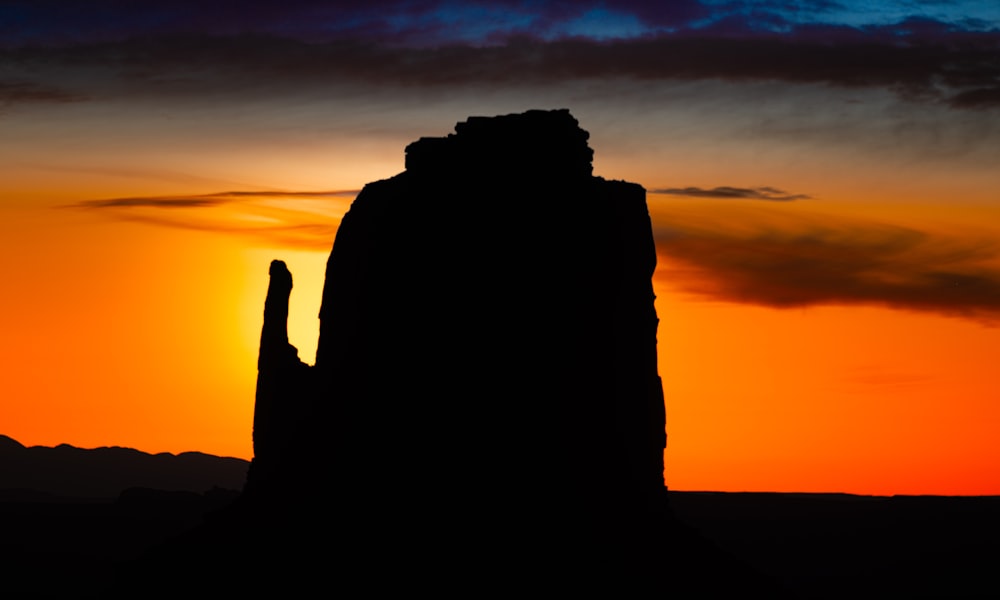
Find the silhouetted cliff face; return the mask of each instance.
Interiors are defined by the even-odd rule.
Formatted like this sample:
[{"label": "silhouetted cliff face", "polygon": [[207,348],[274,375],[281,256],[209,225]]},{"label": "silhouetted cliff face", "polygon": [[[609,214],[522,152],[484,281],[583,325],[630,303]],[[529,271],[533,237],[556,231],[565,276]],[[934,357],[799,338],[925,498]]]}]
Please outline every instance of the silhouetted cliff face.
[{"label": "silhouetted cliff face", "polygon": [[467,120],[446,138],[423,138],[407,147],[406,172],[365,186],[341,223],[327,267],[316,368],[319,390],[307,437],[318,442],[313,452],[330,456],[336,496],[349,515],[378,515],[376,527],[392,532],[460,539],[465,535],[481,535],[484,527],[503,537],[561,538],[588,521],[610,529],[634,526],[663,502],[664,405],[656,363],[656,318],[651,280],[656,255],[642,186],[592,176],[588,135],[566,109]]},{"label": "silhouetted cliff face", "polygon": [[357,579],[380,578],[386,573],[438,586],[459,571],[476,581],[578,580],[577,587],[589,585],[580,574],[603,572],[605,584],[641,575],[658,581],[674,526],[667,509],[663,477],[664,405],[656,358],[657,319],[651,282],[656,254],[642,186],[593,176],[588,136],[566,109],[470,119],[445,138],[424,138],[406,147],[406,171],[364,187],[341,223],[327,267],[315,367],[302,364],[285,331],[291,275],[279,260],[272,264],[261,343],[254,436],[255,455],[242,505],[258,523],[285,533],[281,549],[299,546],[305,531],[331,540],[342,556],[340,574]]}]

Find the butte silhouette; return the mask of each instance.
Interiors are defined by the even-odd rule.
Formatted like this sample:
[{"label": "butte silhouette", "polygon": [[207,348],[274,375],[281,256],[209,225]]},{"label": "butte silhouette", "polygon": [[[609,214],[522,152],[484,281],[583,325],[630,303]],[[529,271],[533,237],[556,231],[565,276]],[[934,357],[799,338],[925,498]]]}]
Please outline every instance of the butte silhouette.
[{"label": "butte silhouette", "polygon": [[286,325],[293,277],[281,261],[272,262],[261,340],[253,438],[255,454],[242,497],[233,510],[174,551],[201,556],[171,570],[211,570],[212,556],[235,556],[253,582],[268,573],[283,585],[323,582],[372,591],[432,590],[451,593],[536,589],[581,592],[597,589],[745,590],[753,577],[671,517],[664,483],[665,409],[657,362],[657,320],[651,279],[657,260],[643,187],[593,176],[588,136],[568,110],[531,111],[520,114],[468,118],[444,138],[422,138],[406,147],[405,172],[364,186],[341,222],[326,269],[315,366],[305,365],[288,339]]},{"label": "butte silhouette", "polygon": [[[254,438],[256,452],[247,490],[270,494],[325,471],[332,480],[336,501],[351,514],[377,514],[379,525],[411,535],[466,536],[471,518],[497,536],[566,538],[597,515],[617,515],[596,526],[602,536],[663,504],[664,405],[656,358],[657,321],[651,280],[656,258],[643,187],[593,176],[588,136],[566,109],[466,120],[447,138],[423,138],[406,148],[406,172],[365,186],[342,221],[327,266],[315,367],[306,368],[288,341],[285,325],[292,276],[281,262],[272,263],[261,344]],[[399,493],[413,494],[400,506]],[[478,518],[491,504],[488,520]]]}]

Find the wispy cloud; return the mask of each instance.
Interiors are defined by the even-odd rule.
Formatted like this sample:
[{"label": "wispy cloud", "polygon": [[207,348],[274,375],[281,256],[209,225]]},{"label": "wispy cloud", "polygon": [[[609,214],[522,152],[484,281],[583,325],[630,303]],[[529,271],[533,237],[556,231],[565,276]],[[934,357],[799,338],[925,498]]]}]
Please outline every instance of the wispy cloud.
[{"label": "wispy cloud", "polygon": [[852,387],[858,387],[870,389],[876,387],[884,389],[891,388],[909,388],[915,386],[925,385],[934,379],[932,374],[900,371],[882,365],[872,364],[858,365],[847,371],[843,377],[843,382]]},{"label": "wispy cloud", "polygon": [[196,197],[128,197],[108,199],[83,201],[73,206],[84,208],[112,208],[135,207],[176,208],[209,207],[225,203],[225,199],[218,198]]},{"label": "wispy cloud", "polygon": [[745,188],[725,186],[710,188],[691,187],[677,188],[661,188],[648,190],[652,194],[671,195],[704,198],[735,199],[749,199],[785,202],[811,198],[804,194],[791,194],[781,189],[770,187],[763,187]]},{"label": "wispy cloud", "polygon": [[864,221],[796,219],[752,222],[743,219],[739,224],[704,223],[685,225],[684,220],[656,221],[655,236],[661,263],[656,278],[686,292],[719,300],[783,308],[822,305],[876,305],[961,316],[987,321],[1000,320],[1000,244],[993,238],[962,237]]},{"label": "wispy cloud", "polygon": [[361,190],[336,190],[334,191],[231,191],[200,195],[132,197],[86,200],[70,206],[80,208],[114,208],[133,207],[178,208],[209,207],[241,200],[250,201],[257,199],[312,199],[335,198],[354,198]]},{"label": "wispy cloud", "polygon": [[[827,305],[876,305],[966,317],[990,323],[1000,320],[1000,243],[993,237],[960,236],[855,219],[766,214],[750,210],[742,212],[705,219],[670,213],[654,202],[650,205],[660,263],[655,278],[676,289],[715,300],[785,308]],[[78,209],[99,210],[115,218],[163,226],[241,236],[255,243],[273,246],[328,251],[356,190],[327,191],[234,191],[193,196],[126,197],[86,201],[71,206]],[[729,188],[725,186],[700,190],[711,197],[739,198],[790,194],[774,188]]]},{"label": "wispy cloud", "polygon": [[1000,107],[1000,85],[990,87],[980,87],[957,93],[949,99],[949,103],[952,107],[961,108],[986,109],[996,107]]},{"label": "wispy cloud", "polygon": [[24,104],[54,103],[59,104],[63,103],[80,102],[87,99],[86,95],[56,86],[29,81],[22,81],[0,81],[0,108]]},{"label": "wispy cloud", "polygon": [[130,197],[88,200],[67,206],[76,209],[100,210],[117,219],[176,228],[241,236],[257,243],[274,246],[326,251],[330,248],[341,218],[359,190],[336,190],[332,191],[232,191],[201,195],[179,196]]}]

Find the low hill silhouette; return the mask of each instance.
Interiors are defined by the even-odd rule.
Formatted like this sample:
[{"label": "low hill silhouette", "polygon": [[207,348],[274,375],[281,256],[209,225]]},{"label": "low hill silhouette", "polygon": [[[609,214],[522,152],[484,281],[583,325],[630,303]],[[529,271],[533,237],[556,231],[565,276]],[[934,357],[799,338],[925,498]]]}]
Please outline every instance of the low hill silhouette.
[{"label": "low hill silhouette", "polygon": [[228,457],[219,457],[197,452],[151,454],[124,447],[107,447],[84,449],[65,444],[54,447],[35,446],[26,447],[10,437],[0,435],[0,499],[19,499],[98,498],[113,499],[129,488],[144,488],[201,493],[216,488],[238,490],[243,488],[249,461]]}]

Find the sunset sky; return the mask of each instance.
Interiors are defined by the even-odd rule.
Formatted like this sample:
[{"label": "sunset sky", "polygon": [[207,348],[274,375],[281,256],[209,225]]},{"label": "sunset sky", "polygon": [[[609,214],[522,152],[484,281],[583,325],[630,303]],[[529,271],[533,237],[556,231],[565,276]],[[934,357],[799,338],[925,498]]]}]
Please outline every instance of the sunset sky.
[{"label": "sunset sky", "polygon": [[404,146],[422,136],[446,136],[460,120],[539,108],[568,108],[591,135],[595,174],[645,186],[658,252],[659,362],[667,406],[666,482],[675,490],[848,492],[866,494],[1000,494],[1000,3],[983,1],[871,2],[857,0],[616,2],[444,1],[333,2],[0,0],[0,354],[0,431],[27,445],[128,446],[151,452],[195,450],[250,459],[256,359],[269,261],[283,258],[295,277],[289,333],[305,362],[314,361],[324,265],[341,217],[362,185],[403,171]]}]

